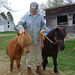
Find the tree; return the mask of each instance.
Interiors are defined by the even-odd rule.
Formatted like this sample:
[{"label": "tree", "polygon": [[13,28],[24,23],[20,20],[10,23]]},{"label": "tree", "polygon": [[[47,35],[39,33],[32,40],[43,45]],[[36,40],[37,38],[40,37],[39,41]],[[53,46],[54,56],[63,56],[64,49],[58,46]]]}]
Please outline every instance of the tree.
[{"label": "tree", "polygon": [[64,4],[64,0],[53,0],[52,3],[53,7],[57,7],[63,5]]},{"label": "tree", "polygon": [[3,18],[7,20],[7,16],[3,13],[5,12],[1,12],[0,14]]},{"label": "tree", "polygon": [[7,14],[10,21],[13,21],[13,19],[12,15],[8,10]]},{"label": "tree", "polygon": [[52,2],[53,1],[49,0],[45,3],[43,3],[39,4],[39,9],[44,9],[52,7]]},{"label": "tree", "polygon": [[40,5],[40,9],[44,9],[54,7],[56,7],[68,4],[72,4],[74,2],[71,0],[66,0],[68,3],[65,2],[65,0],[47,0],[47,2],[45,3],[41,3]]},{"label": "tree", "polygon": [[74,2],[71,0],[67,0],[69,4],[72,4]]},{"label": "tree", "polygon": [[9,6],[10,3],[8,3],[8,0],[0,0],[0,8],[4,8],[10,11],[13,11]]},{"label": "tree", "polygon": [[54,7],[56,7],[64,4],[64,0],[47,0],[47,2],[46,3],[42,3],[40,4],[40,8],[43,9]]}]

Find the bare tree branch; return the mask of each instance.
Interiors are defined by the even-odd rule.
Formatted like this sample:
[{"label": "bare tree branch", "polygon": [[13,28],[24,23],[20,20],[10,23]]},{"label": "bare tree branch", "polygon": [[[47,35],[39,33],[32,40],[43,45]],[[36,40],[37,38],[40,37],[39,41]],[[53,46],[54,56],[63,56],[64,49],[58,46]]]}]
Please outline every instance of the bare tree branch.
[{"label": "bare tree branch", "polygon": [[0,8],[4,8],[10,11],[15,12],[17,11],[12,10],[10,7],[11,3],[8,2],[8,0],[0,0]]}]

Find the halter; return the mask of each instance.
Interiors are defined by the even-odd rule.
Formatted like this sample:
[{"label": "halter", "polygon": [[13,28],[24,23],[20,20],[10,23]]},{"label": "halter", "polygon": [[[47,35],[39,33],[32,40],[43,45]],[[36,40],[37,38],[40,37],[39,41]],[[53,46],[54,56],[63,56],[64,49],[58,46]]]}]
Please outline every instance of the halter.
[{"label": "halter", "polygon": [[29,43],[31,44],[27,44],[22,47],[22,49],[26,47],[26,46],[30,46],[33,42]]},{"label": "halter", "polygon": [[22,49],[26,47],[27,46],[29,46],[29,44],[25,45],[22,47]]},{"label": "halter", "polygon": [[49,42],[50,42],[55,45],[58,45],[58,40],[57,40],[55,36],[54,38],[55,42],[54,42],[51,40],[45,35],[45,36]]},{"label": "halter", "polygon": [[[54,43],[51,39],[50,41],[50,37],[49,39],[46,35],[44,35],[47,39],[48,41],[55,45],[58,45],[58,41],[59,42],[63,40],[57,40],[56,35],[54,38],[55,42]],[[32,44],[34,42],[31,42],[31,43],[23,46],[22,48],[23,48]],[[35,41],[37,37],[39,37],[40,34],[38,34],[38,36],[34,39]]]},{"label": "halter", "polygon": [[54,37],[55,43],[57,46],[58,44],[58,39],[57,41],[56,37]]},{"label": "halter", "polygon": [[56,37],[56,35],[54,38],[56,46],[57,44],[58,46],[58,42],[64,41],[62,40],[57,40]]}]

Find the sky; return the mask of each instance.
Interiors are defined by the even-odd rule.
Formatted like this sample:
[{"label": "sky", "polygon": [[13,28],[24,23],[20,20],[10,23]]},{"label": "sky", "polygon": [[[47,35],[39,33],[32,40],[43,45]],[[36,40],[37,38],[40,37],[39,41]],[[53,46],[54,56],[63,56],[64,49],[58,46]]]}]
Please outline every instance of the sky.
[{"label": "sky", "polygon": [[[38,4],[42,3],[46,3],[47,0],[8,0],[9,3],[11,3],[10,6],[11,9],[17,12],[11,12],[14,19],[15,26],[16,25],[17,25],[18,22],[25,13],[29,11],[30,7],[30,3],[33,2],[37,2]],[[75,0],[73,0],[74,1],[75,3]],[[66,1],[67,0],[65,0],[65,1]],[[5,11],[5,10],[4,9],[4,11]]]},{"label": "sky", "polygon": [[18,22],[25,13],[29,11],[30,7],[30,3],[33,2],[37,2],[39,4],[40,3],[44,3],[48,0],[8,0],[8,2],[11,2],[11,6],[10,4],[11,9],[15,11],[16,10],[18,12],[11,12],[14,19],[14,23],[17,24]]}]

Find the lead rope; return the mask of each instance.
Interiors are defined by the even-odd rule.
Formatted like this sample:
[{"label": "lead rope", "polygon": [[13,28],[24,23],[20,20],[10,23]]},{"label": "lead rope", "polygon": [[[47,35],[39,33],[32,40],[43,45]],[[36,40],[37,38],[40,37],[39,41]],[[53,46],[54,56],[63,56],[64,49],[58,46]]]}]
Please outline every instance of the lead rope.
[{"label": "lead rope", "polygon": [[44,41],[45,39],[45,38],[50,42],[55,45],[56,44],[57,46],[57,42],[56,37],[55,40],[56,42],[55,43],[51,40],[45,35],[44,34],[43,32],[41,35],[40,33],[40,47],[44,47],[43,39]]},{"label": "lead rope", "polygon": [[41,33],[39,37],[40,39],[40,47],[44,47],[43,40],[45,40],[45,38],[44,33]]}]

